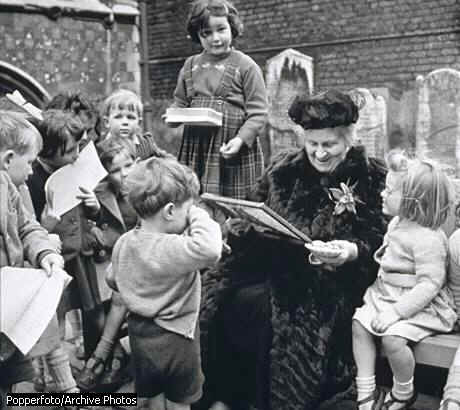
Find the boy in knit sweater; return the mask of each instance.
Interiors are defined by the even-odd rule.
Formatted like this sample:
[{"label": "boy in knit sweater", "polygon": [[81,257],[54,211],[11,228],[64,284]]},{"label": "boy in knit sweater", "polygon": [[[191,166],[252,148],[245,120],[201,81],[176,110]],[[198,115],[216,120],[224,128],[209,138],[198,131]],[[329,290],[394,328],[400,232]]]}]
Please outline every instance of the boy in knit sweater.
[{"label": "boy in knit sweater", "polygon": [[170,158],[152,158],[137,164],[128,177],[128,199],[140,218],[140,226],[122,235],[115,245],[112,255],[113,272],[112,285],[116,285],[130,313],[128,320],[128,329],[135,371],[137,396],[148,398],[150,408],[187,409],[201,397],[204,378],[201,369],[198,322],[201,286],[199,270],[214,264],[220,258],[222,247],[222,234],[219,225],[203,210],[193,204],[200,190],[197,176],[187,167]]}]

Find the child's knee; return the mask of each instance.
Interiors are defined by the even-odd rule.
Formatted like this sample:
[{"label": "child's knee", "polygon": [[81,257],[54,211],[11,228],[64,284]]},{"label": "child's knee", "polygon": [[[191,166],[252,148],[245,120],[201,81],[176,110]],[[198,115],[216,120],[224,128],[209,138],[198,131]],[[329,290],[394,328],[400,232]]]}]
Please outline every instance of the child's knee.
[{"label": "child's knee", "polygon": [[394,354],[399,351],[407,345],[407,340],[401,337],[395,336],[386,336],[382,337],[382,347],[384,351],[387,356],[390,356]]}]

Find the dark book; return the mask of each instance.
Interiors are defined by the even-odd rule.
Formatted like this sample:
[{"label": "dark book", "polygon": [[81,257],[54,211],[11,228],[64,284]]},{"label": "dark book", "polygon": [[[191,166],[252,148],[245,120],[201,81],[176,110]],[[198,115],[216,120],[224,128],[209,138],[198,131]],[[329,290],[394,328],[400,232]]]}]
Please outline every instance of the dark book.
[{"label": "dark book", "polygon": [[285,236],[308,243],[313,242],[310,238],[277,213],[261,202],[256,202],[231,198],[208,193],[204,193],[201,197],[204,202],[212,208],[216,208],[222,211],[226,216],[234,218],[241,218],[247,220],[264,229],[279,235]]}]

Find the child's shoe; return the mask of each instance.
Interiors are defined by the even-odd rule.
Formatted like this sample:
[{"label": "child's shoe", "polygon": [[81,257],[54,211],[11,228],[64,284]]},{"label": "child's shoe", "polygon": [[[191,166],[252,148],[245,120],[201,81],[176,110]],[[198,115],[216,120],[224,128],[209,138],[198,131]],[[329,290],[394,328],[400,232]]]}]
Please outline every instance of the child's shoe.
[{"label": "child's shoe", "polygon": [[111,392],[115,391],[124,384],[128,383],[132,378],[128,368],[129,360],[129,356],[118,342],[115,346],[112,358],[112,360],[108,360],[104,373],[100,381],[100,385],[101,389],[105,392]]},{"label": "child's shoe", "polygon": [[76,379],[79,388],[84,391],[94,391],[99,384],[104,372],[106,361],[101,358],[96,356],[93,354],[88,360],[80,373]]}]

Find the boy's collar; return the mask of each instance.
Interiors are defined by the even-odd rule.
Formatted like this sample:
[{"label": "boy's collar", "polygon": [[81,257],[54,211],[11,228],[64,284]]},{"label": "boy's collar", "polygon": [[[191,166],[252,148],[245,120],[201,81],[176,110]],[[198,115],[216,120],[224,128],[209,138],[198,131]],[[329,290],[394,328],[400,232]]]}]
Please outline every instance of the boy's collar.
[{"label": "boy's collar", "polygon": [[41,166],[42,166],[44,170],[50,174],[51,174],[57,169],[55,168],[46,162],[47,161],[43,159],[39,157],[38,156],[37,161]]}]

